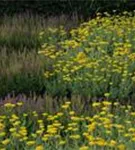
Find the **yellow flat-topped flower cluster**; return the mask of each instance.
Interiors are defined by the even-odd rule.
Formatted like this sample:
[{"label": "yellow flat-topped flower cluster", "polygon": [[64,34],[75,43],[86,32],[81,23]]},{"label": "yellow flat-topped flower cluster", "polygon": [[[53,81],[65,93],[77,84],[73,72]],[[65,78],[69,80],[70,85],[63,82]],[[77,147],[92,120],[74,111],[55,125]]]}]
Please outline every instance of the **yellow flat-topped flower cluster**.
[{"label": "yellow flat-topped flower cluster", "polygon": [[55,149],[68,150],[83,150],[102,149],[107,150],[111,149],[120,150],[133,150],[135,146],[135,126],[134,122],[135,118],[135,112],[131,106],[132,105],[122,105],[118,102],[110,102],[106,100],[100,102],[94,102],[91,104],[89,104],[89,115],[84,114],[80,115],[72,108],[73,104],[69,101],[65,102],[60,108],[59,112],[52,114],[44,112],[40,114],[35,111],[31,112],[32,111],[20,113],[18,111],[24,105],[20,102],[16,104],[7,103],[1,108],[2,111],[0,117],[0,149],[3,150],[19,149],[24,150],[51,150]]},{"label": "yellow flat-topped flower cluster", "polygon": [[[106,93],[110,93],[110,98],[126,98],[130,96],[133,91],[135,87],[135,15],[131,14],[127,12],[124,12],[123,15],[117,15],[111,16],[105,12],[106,16],[102,17],[101,14],[97,14],[96,18],[82,24],[77,28],[67,32],[62,28],[58,30],[54,33],[59,33],[59,38],[55,37],[55,42],[49,43],[45,42],[42,49],[39,53],[43,53],[47,62],[45,73],[44,73],[46,80],[52,81],[54,78],[59,84],[59,88],[63,89],[63,86],[67,87],[74,93],[80,93],[92,96],[93,97],[102,96]],[[47,87],[49,88],[54,86],[55,81],[54,81],[52,85]],[[61,33],[65,33],[62,39]]]}]

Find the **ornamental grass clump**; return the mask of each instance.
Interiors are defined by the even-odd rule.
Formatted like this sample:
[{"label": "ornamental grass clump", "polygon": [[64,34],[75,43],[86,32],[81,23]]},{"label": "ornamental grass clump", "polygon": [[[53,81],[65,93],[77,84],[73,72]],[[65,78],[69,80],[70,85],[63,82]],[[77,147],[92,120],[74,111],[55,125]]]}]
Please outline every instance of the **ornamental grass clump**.
[{"label": "ornamental grass clump", "polygon": [[[80,25],[80,27],[74,29],[64,34],[63,38],[54,43],[45,43],[41,51],[38,52],[43,55],[48,63],[46,67],[44,75],[45,76],[47,91],[55,95],[59,94],[61,90],[65,95],[69,92],[76,94],[81,94],[86,96],[95,97],[104,97],[104,93],[108,93],[109,97],[114,99],[117,98],[121,100],[124,99],[134,99],[135,79],[135,28],[135,18],[134,14],[125,12],[121,15],[116,15],[112,16],[107,13],[104,13],[104,17],[98,12],[97,17],[91,20]],[[61,34],[61,30],[59,30],[59,34]]]}]

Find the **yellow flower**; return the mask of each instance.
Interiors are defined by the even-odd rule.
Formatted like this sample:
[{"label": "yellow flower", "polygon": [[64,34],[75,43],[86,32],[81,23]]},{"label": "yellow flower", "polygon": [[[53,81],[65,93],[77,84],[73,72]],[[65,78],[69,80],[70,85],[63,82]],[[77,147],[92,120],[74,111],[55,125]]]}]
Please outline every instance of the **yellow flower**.
[{"label": "yellow flower", "polygon": [[11,103],[7,103],[3,105],[7,108],[14,108],[15,106],[16,105]]},{"label": "yellow flower", "polygon": [[66,144],[66,141],[62,140],[59,142],[59,145],[63,145]]},{"label": "yellow flower", "polygon": [[118,102],[114,102],[114,106],[118,106],[120,104]]},{"label": "yellow flower", "polygon": [[112,132],[108,130],[106,130],[106,134],[110,135]]},{"label": "yellow flower", "polygon": [[80,129],[76,128],[73,128],[72,131],[78,131]]},{"label": "yellow flower", "polygon": [[83,52],[79,52],[77,55],[76,59],[78,63],[82,64],[87,62],[87,57],[85,53]]},{"label": "yellow flower", "polygon": [[50,115],[47,117],[48,122],[49,121],[53,121],[55,119],[54,116]]},{"label": "yellow flower", "polygon": [[3,130],[5,126],[4,125],[3,123],[0,123],[0,130]]},{"label": "yellow flower", "polygon": [[1,114],[0,119],[4,119],[8,116],[3,115],[2,116]]},{"label": "yellow flower", "polygon": [[134,142],[135,142],[135,138],[134,136],[131,140]]},{"label": "yellow flower", "polygon": [[15,138],[20,138],[22,136],[18,133],[14,133],[16,132],[12,133],[12,136]]},{"label": "yellow flower", "polygon": [[16,132],[16,128],[10,128],[9,131],[12,132]]},{"label": "yellow flower", "polygon": [[27,131],[26,127],[23,126],[19,128],[21,129],[18,131],[21,136],[26,136],[27,135]]},{"label": "yellow flower", "polygon": [[27,141],[28,139],[28,137],[24,136],[26,137],[21,138],[20,141]]},{"label": "yellow flower", "polygon": [[71,120],[74,121],[80,121],[80,118],[76,116],[71,116]]},{"label": "yellow flower", "polygon": [[35,149],[36,150],[44,150],[44,147],[42,145],[38,145]]},{"label": "yellow flower", "polygon": [[43,137],[42,139],[43,141],[47,141],[48,139],[48,137]]},{"label": "yellow flower", "polygon": [[0,133],[0,137],[2,137],[6,135],[6,133],[4,131]]},{"label": "yellow flower", "polygon": [[97,143],[94,141],[90,141],[89,144],[91,146],[95,145]]},{"label": "yellow flower", "polygon": [[32,146],[36,144],[36,142],[34,141],[28,141],[25,143],[29,146]]},{"label": "yellow flower", "polygon": [[15,114],[12,114],[11,118],[12,116],[12,120],[10,121],[14,121],[20,118]]},{"label": "yellow flower", "polygon": [[1,142],[3,145],[6,145],[10,143],[10,139],[6,139]]},{"label": "yellow flower", "polygon": [[27,113],[23,113],[23,116],[26,117],[29,115]]},{"label": "yellow flower", "polygon": [[125,135],[124,133],[124,137],[130,137],[132,135],[128,133],[126,133]]},{"label": "yellow flower", "polygon": [[110,93],[105,93],[104,95],[105,97],[109,97],[110,95]]},{"label": "yellow flower", "polygon": [[0,150],[6,150],[6,148],[0,148]]},{"label": "yellow flower", "polygon": [[112,105],[111,104],[111,102],[105,101],[103,101],[103,105],[108,106]]},{"label": "yellow flower", "polygon": [[118,144],[118,150],[126,150],[126,146],[124,144],[120,144],[119,146]]},{"label": "yellow flower", "polygon": [[71,103],[72,102],[69,101],[65,102],[65,104],[70,105]]},{"label": "yellow flower", "polygon": [[38,137],[37,136],[37,134],[33,133],[30,135],[34,138]]},{"label": "yellow flower", "polygon": [[47,133],[52,134],[56,134],[57,132],[57,128],[53,127],[47,129]]},{"label": "yellow flower", "polygon": [[34,111],[32,112],[34,117],[37,117],[38,115],[36,111]]},{"label": "yellow flower", "polygon": [[60,127],[62,124],[58,122],[52,124],[54,125],[52,126],[56,127]]},{"label": "yellow flower", "polygon": [[131,112],[130,114],[131,116],[135,116],[135,112]]},{"label": "yellow flower", "polygon": [[101,105],[102,104],[98,102],[94,102],[92,105],[93,107],[97,107]]},{"label": "yellow flower", "polygon": [[21,124],[21,121],[16,121],[16,123],[15,121],[13,125],[16,126],[17,126]]},{"label": "yellow flower", "polygon": [[90,148],[87,146],[82,146],[82,148],[81,146],[79,150],[88,150]]},{"label": "yellow flower", "polygon": [[43,116],[48,116],[48,113],[42,113]]},{"label": "yellow flower", "polygon": [[100,146],[105,146],[106,144],[107,143],[103,140],[100,140],[95,143]]},{"label": "yellow flower", "polygon": [[37,121],[39,124],[44,122],[43,121],[43,119],[42,121],[41,119]]},{"label": "yellow flower", "polygon": [[17,102],[17,104],[16,102],[17,106],[22,106],[23,104],[23,102]]},{"label": "yellow flower", "polygon": [[113,140],[111,140],[109,144],[109,146],[113,147],[116,146],[117,142]]},{"label": "yellow flower", "polygon": [[64,109],[70,108],[69,107],[69,105],[67,104],[60,106]]},{"label": "yellow flower", "polygon": [[37,129],[36,134],[41,135],[43,132],[43,130],[38,130]]},{"label": "yellow flower", "polygon": [[[131,132],[135,132],[135,128],[129,128],[128,131]],[[131,123],[131,122],[130,121],[130,123]]]},{"label": "yellow flower", "polygon": [[96,128],[96,124],[94,122],[89,125],[88,126],[88,131],[91,132],[95,130]]},{"label": "yellow flower", "polygon": [[74,111],[70,111],[69,113],[70,115],[74,115],[76,113]]}]

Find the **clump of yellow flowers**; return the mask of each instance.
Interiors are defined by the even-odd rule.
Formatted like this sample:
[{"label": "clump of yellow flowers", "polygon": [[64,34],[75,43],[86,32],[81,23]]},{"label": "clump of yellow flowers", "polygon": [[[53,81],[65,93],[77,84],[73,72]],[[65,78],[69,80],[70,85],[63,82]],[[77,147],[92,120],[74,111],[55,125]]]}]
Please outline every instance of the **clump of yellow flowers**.
[{"label": "clump of yellow flowers", "polygon": [[23,105],[22,101],[15,104],[9,103],[4,104],[4,106],[1,106],[0,125],[0,149],[5,150],[17,149],[26,150],[50,150],[54,149],[69,150],[82,150],[101,149],[108,150],[112,149],[123,150],[130,150],[134,149],[135,145],[135,122],[134,124],[135,116],[135,112],[131,106],[132,105],[123,105],[118,102],[113,102],[105,100],[103,101],[95,101],[91,103],[88,107],[89,115],[83,114],[78,114],[73,108],[73,101],[67,101],[62,104],[59,111],[52,114],[44,112],[40,113],[40,114],[35,111],[31,112],[30,110],[19,113]]},{"label": "clump of yellow flowers", "polygon": [[[77,28],[72,29],[71,31],[67,32],[62,27],[59,29],[49,30],[53,36],[47,38],[52,39],[44,42],[42,49],[39,53],[44,54],[46,63],[44,76],[45,76],[47,90],[56,92],[55,94],[68,88],[72,92],[78,94],[90,95],[92,97],[99,97],[104,96],[105,93],[109,93],[109,98],[117,98],[121,99],[130,97],[132,99],[132,94],[135,87],[135,15],[131,14],[127,12],[124,12],[123,15],[114,15],[112,16],[107,13],[105,13],[106,16],[102,17],[100,13],[98,13],[96,18],[82,24]],[[55,36],[57,33],[57,37]]]}]

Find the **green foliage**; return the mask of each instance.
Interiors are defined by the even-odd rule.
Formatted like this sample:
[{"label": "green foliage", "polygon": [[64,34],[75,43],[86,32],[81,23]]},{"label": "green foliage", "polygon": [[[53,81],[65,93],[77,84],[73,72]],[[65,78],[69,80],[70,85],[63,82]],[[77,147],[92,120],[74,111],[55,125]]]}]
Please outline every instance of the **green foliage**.
[{"label": "green foliage", "polygon": [[134,126],[135,113],[134,108],[130,105],[122,105],[121,103],[108,101],[107,100],[90,102],[86,99],[82,101],[80,96],[76,97],[72,97],[70,102],[67,98],[61,99],[59,102],[47,95],[43,98],[38,98],[36,104],[34,98],[30,99],[26,98],[24,95],[20,97],[12,97],[8,96],[5,101],[1,106],[0,113],[0,125],[1,129],[0,136],[0,148],[8,150],[12,149],[31,150],[45,150],[43,149],[52,150],[56,149],[61,150],[90,150],[94,149],[98,150],[102,149],[107,150],[113,149],[124,150],[128,149],[130,150],[134,149],[135,143],[135,124]]},{"label": "green foliage", "polygon": [[[38,53],[45,55],[45,60],[49,62],[45,69],[45,76],[47,91],[54,95],[62,94],[60,92],[68,94],[69,93],[80,94],[85,96],[96,97],[100,98],[106,95],[110,98],[114,99],[118,98],[119,100],[128,99],[134,99],[135,79],[134,75],[135,69],[135,57],[134,48],[135,32],[134,28],[135,24],[135,15],[132,14],[125,11],[122,15],[111,16],[111,15],[105,12],[106,17],[102,17],[101,14],[97,14],[96,18],[84,23],[79,27],[70,31],[70,35],[65,33],[66,40],[65,38],[61,38],[61,40],[56,40],[57,37],[52,37],[52,42],[46,42],[46,38],[42,50]],[[52,29],[53,36],[57,33],[57,29]],[[63,33],[62,30],[58,30],[59,34]]]}]

